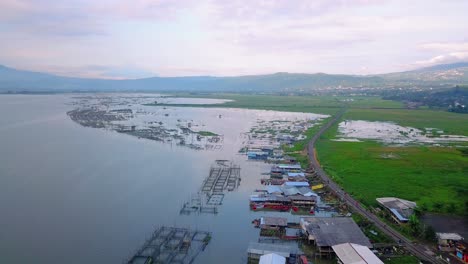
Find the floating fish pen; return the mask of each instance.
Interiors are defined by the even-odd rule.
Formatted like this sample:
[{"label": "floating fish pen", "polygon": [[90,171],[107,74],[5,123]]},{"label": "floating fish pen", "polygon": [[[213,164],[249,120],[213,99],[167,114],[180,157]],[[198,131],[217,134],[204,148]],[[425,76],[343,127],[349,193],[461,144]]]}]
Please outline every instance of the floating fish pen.
[{"label": "floating fish pen", "polygon": [[216,193],[218,194],[214,194],[210,196],[209,197],[207,203],[209,205],[221,205],[224,198],[224,194],[222,193]]},{"label": "floating fish pen", "polygon": [[191,197],[189,201],[185,202],[180,210],[180,214],[184,214],[187,215],[195,213],[210,213],[215,214],[219,212],[217,206],[221,206],[225,195],[224,192],[229,191],[233,191],[238,188],[240,181],[240,167],[227,160],[216,160],[215,164],[210,169],[208,177],[204,180],[200,190],[197,194]]},{"label": "floating fish pen", "polygon": [[201,191],[208,194],[217,193],[221,193],[226,190],[231,191],[235,190],[239,186],[240,182],[240,166],[236,165],[226,160],[217,160],[215,164],[210,169],[209,176],[205,180],[202,185]]},{"label": "floating fish pen", "polygon": [[203,193],[198,193],[192,196],[188,201],[184,203],[180,211],[180,214],[185,215],[205,213],[217,214],[218,212],[217,206],[222,204],[224,198],[224,194],[214,194],[210,196]]},{"label": "floating fish pen", "polygon": [[205,249],[211,238],[211,233],[204,231],[196,231],[184,228],[168,227],[163,226],[157,229],[138,251],[133,255],[127,263],[132,264],[142,263],[146,264],[155,263],[159,263],[163,264],[168,263],[176,263],[185,264],[192,263],[198,254]]}]

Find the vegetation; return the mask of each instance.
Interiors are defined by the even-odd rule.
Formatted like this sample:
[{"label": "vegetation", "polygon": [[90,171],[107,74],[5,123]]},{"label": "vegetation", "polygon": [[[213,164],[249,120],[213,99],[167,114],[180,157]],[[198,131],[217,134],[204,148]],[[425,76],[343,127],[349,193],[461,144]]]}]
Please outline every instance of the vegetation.
[{"label": "vegetation", "polygon": [[432,91],[430,90],[414,92],[407,92],[405,91],[393,94],[385,97],[385,99],[393,100],[404,101],[415,103],[418,105],[424,105],[430,108],[436,108],[447,109],[451,112],[462,113],[468,113],[468,86],[458,86],[451,89],[446,89],[439,91]]},{"label": "vegetation", "polygon": [[200,131],[195,133],[199,134],[201,136],[217,136],[219,135],[213,132],[207,131]]},{"label": "vegetation", "polygon": [[395,241],[383,233],[364,217],[358,214],[353,214],[352,217],[353,219],[358,225],[365,234],[370,240],[373,243],[392,243]]},{"label": "vegetation", "polygon": [[399,257],[386,258],[383,260],[385,264],[419,264],[420,262],[416,257],[412,256],[397,256]]},{"label": "vegetation", "polygon": [[[217,108],[221,107],[236,108],[243,108],[280,111],[297,112],[304,112],[334,115],[344,104],[354,108],[369,109],[403,108],[404,106],[401,102],[397,102],[388,100],[384,100],[378,97],[373,97],[355,96],[351,97],[347,96],[288,96],[266,95],[229,94],[179,94],[178,97],[184,97],[226,99],[233,100],[222,104],[202,104],[198,105],[188,104],[171,105],[182,107],[186,106],[193,107],[213,107]],[[157,106],[163,106],[163,104],[157,104]]]},{"label": "vegetation", "polygon": [[468,115],[462,115],[445,111],[427,110],[395,109],[362,109],[352,108],[347,111],[343,119],[376,121],[391,121],[403,126],[409,126],[420,129],[429,128],[435,128],[442,129],[444,133],[462,135],[468,136],[468,131],[467,127],[468,121]]},{"label": "vegetation", "polygon": [[[338,142],[329,140],[334,136],[334,131],[331,131],[317,143],[317,150],[320,162],[329,175],[346,189],[352,195],[366,205],[377,206],[375,199],[379,197],[394,196],[414,201],[426,207],[430,211],[463,214],[468,197],[464,194],[468,187],[468,183],[465,179],[468,171],[468,157],[462,155],[455,149],[449,148],[423,147],[419,146],[407,147],[395,147],[383,146],[378,143],[369,141],[363,142]],[[391,155],[399,158],[382,158],[382,154]],[[446,206],[453,203],[453,208]]]}]

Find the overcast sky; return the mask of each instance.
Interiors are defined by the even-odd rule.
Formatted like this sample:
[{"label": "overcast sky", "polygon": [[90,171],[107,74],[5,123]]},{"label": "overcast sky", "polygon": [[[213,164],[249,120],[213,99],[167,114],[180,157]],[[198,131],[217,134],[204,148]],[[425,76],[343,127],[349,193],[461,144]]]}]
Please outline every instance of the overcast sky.
[{"label": "overcast sky", "polygon": [[65,0],[61,1],[45,0],[0,0],[0,64],[17,68],[47,72],[70,76],[109,78],[134,78],[154,76],[215,75],[224,76],[281,72],[368,74],[401,71],[436,64],[468,60],[468,0],[421,1],[411,0],[398,1],[372,0],[286,0],[282,1],[242,0],[172,0]]}]

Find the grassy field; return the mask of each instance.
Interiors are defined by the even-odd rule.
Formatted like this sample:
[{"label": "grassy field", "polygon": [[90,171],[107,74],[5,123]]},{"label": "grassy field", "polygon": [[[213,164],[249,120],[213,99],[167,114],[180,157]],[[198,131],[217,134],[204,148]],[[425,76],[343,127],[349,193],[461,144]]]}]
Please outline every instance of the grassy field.
[{"label": "grassy field", "polygon": [[[331,130],[317,143],[317,151],[321,164],[327,172],[351,194],[366,205],[376,206],[375,197],[395,196],[414,201],[431,211],[461,214],[465,213],[468,197],[465,193],[468,189],[468,182],[465,177],[468,173],[468,157],[462,155],[460,151],[454,148],[430,147],[415,146],[411,147],[392,147],[384,146],[376,142],[338,142],[330,140],[335,137],[335,131]],[[395,158],[386,158],[391,154]]]},{"label": "grassy field", "polygon": [[412,256],[399,256],[397,257],[396,257],[384,259],[384,263],[387,264],[419,264],[420,262],[416,257]]},{"label": "grassy field", "polygon": [[380,121],[391,121],[403,126],[410,126],[421,129],[429,127],[443,129],[446,133],[453,134],[464,135],[468,136],[468,114],[451,113],[447,111],[427,110],[392,109],[364,109],[350,108],[344,116],[345,119],[357,120]]},{"label": "grassy field", "polygon": [[399,102],[387,100],[383,100],[377,97],[353,97],[331,96],[284,96],[262,95],[250,95],[228,94],[199,94],[195,95],[187,94],[181,94],[176,96],[178,97],[210,98],[234,100],[223,104],[211,105],[192,105],[188,104],[182,105],[172,105],[175,106],[212,107],[222,107],[243,108],[269,110],[296,112],[305,112],[325,114],[335,114],[339,109],[345,105],[352,107],[367,109],[376,108],[403,108],[403,105]]}]

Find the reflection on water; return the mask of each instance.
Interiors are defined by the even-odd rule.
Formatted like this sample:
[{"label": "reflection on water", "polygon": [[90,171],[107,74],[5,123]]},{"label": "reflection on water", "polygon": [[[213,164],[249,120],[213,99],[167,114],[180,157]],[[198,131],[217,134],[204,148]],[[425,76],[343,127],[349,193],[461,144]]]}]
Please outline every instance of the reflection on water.
[{"label": "reflection on water", "polygon": [[[177,120],[192,120],[203,129],[224,136],[223,148],[215,151],[198,151],[173,144],[142,139],[113,131],[84,127],[74,122],[65,113],[74,109],[76,100],[67,95],[6,95],[0,97],[0,211],[2,216],[0,220],[0,263],[53,263],[65,259],[70,263],[119,263],[128,258],[157,227],[161,225],[187,227],[212,232],[212,240],[204,252],[197,257],[195,263],[236,263],[245,262],[247,245],[258,238],[258,232],[249,222],[260,215],[249,210],[248,197],[260,184],[261,173],[269,171],[269,166],[262,163],[246,161],[246,156],[237,154],[244,142],[243,133],[247,132],[261,120],[276,120],[314,118],[313,114],[287,113],[270,111],[231,109],[214,109],[137,106],[143,111],[156,111],[152,117],[168,125],[177,124]],[[218,214],[179,215],[182,205],[197,191],[208,174],[213,161],[218,159],[231,160],[241,167],[241,184],[235,192],[226,192]],[[277,215],[281,213],[266,212],[262,215]],[[145,122],[143,118],[135,120],[137,124]],[[288,215],[291,220],[297,220],[298,216]]]}]

